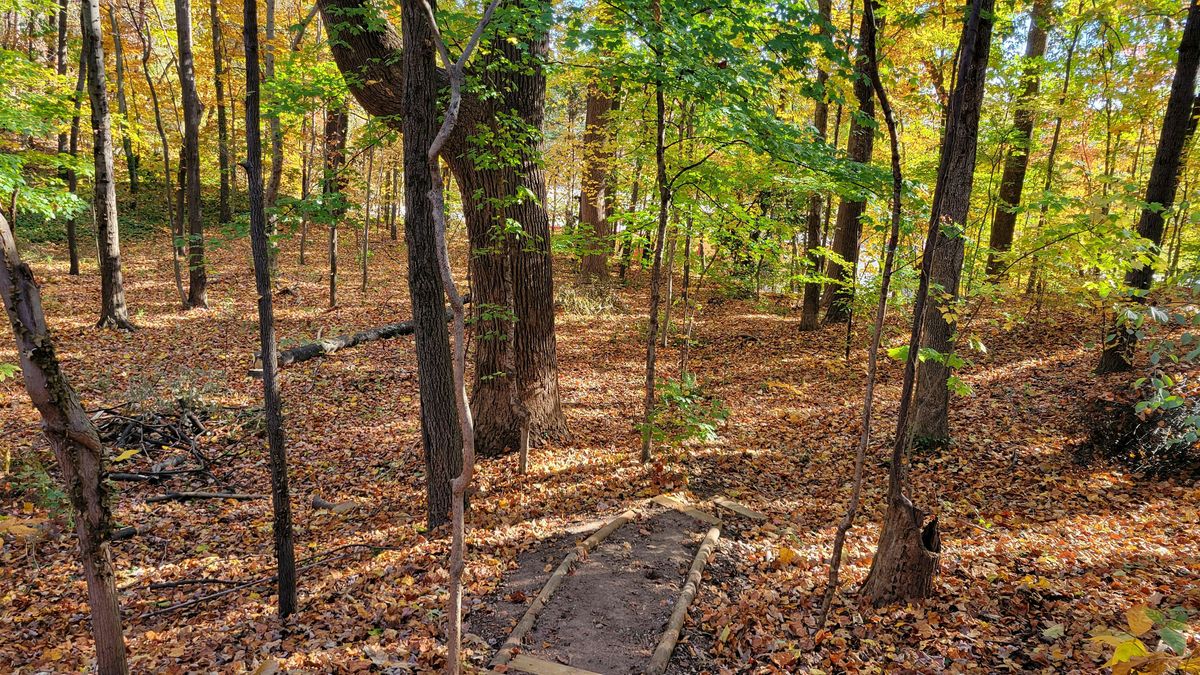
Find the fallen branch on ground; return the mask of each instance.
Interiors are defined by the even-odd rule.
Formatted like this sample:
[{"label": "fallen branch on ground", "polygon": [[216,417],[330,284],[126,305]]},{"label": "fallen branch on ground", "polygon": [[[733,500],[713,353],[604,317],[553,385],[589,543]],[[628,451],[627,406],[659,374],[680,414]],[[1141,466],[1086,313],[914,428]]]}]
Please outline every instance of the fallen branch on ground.
[{"label": "fallen branch on ground", "polygon": [[224,499],[245,500],[266,499],[265,495],[255,494],[227,493],[194,492],[172,492],[154,496],[145,499],[147,503],[151,503],[169,501],[182,501],[198,499]]}]

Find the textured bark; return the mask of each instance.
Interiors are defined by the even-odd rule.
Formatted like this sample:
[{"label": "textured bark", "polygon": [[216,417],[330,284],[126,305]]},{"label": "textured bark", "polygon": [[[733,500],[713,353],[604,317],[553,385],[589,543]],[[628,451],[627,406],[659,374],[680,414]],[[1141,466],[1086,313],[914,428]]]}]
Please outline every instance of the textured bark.
[{"label": "textured bark", "polygon": [[[805,244],[808,263],[808,273],[813,274],[820,270],[821,258],[815,251],[821,246],[821,228],[823,220],[823,207],[826,200],[822,195],[815,193],[810,196],[806,221]],[[819,327],[819,317],[821,284],[811,281],[804,284],[800,330],[814,330]],[[827,135],[828,121],[828,105],[825,90],[828,80],[828,74],[822,69],[817,70],[817,83],[819,94],[814,106],[813,127],[819,139],[824,141]],[[819,0],[818,8],[822,21],[820,28],[821,34],[828,37],[832,11],[830,0]]]},{"label": "textured bark", "polygon": [[188,238],[188,266],[189,276],[188,303],[190,308],[207,308],[207,282],[201,202],[201,192],[199,144],[201,105],[196,88],[192,36],[190,0],[174,0],[175,7],[178,56],[178,68],[182,97],[184,124],[182,162],[186,169],[184,185],[185,215]]},{"label": "textured bark", "polygon": [[[861,232],[861,217],[865,209],[865,200],[852,198],[842,198],[837,212],[834,238],[831,247],[832,252],[844,260],[846,265],[830,258],[826,267],[826,275],[834,281],[825,288],[822,301],[825,311],[825,323],[842,323],[849,319],[854,292],[854,284]],[[859,43],[855,62],[854,93],[859,107],[857,114],[851,117],[847,149],[847,155],[850,160],[866,164],[871,161],[874,143],[874,129],[868,122],[874,119],[874,99],[867,72],[866,43],[868,39],[867,29],[860,25]]]},{"label": "textured bark", "polygon": [[232,169],[230,159],[228,122],[226,116],[225,92],[224,52],[222,29],[218,0],[209,0],[214,68],[214,85],[217,120],[219,177],[220,181],[218,211],[221,224],[229,222],[232,216],[230,202],[230,174]]},{"label": "textured bark", "polygon": [[595,279],[606,279],[608,275],[608,259],[611,252],[611,227],[608,220],[607,209],[610,165],[612,158],[608,117],[613,108],[613,97],[597,82],[592,82],[588,88],[585,117],[584,146],[584,166],[580,202],[580,222],[586,233],[584,254],[581,259],[581,272],[583,276]]},{"label": "textured bark", "polygon": [[[1138,224],[1138,235],[1149,243],[1149,249],[1156,260],[1160,254],[1164,224],[1164,214],[1172,208],[1177,190],[1179,169],[1192,116],[1193,102],[1200,56],[1200,3],[1194,0],[1190,4],[1187,20],[1179,48],[1177,65],[1154,159],[1147,185],[1144,202],[1157,208],[1143,208]],[[1098,367],[1100,373],[1118,372],[1130,369],[1137,340],[1131,327],[1119,324],[1113,327],[1113,338],[1107,342]],[[1151,287],[1156,264],[1147,264],[1130,270],[1126,275],[1125,284],[1133,293],[1134,302],[1144,303],[1146,293]]]},{"label": "textured bark", "polygon": [[99,264],[101,276],[101,312],[97,326],[132,330],[126,305],[121,268],[118,218],[113,166],[113,151],[111,125],[106,89],[99,0],[81,0],[81,22],[84,38],[84,51],[87,56],[88,88],[91,105],[91,123],[93,134],[94,187],[93,192],[93,206],[97,235]]},{"label": "textured bark", "polygon": [[438,267],[435,226],[429,194],[434,184],[426,154],[436,134],[437,122],[435,109],[440,81],[436,70],[432,30],[418,3],[405,3],[402,8],[402,27],[405,43],[412,46],[403,52],[401,77],[408,79],[410,86],[395,91],[408,113],[403,119],[405,195],[404,225],[408,256],[408,279],[414,317],[421,413],[421,423],[427,478],[427,522],[431,528],[447,522],[452,506],[451,482],[462,470],[462,438],[455,401],[452,361],[443,305],[444,288]]},{"label": "textured bark", "polygon": [[[348,110],[345,102],[335,102],[326,108],[324,138],[323,197],[327,202],[329,220],[328,258],[329,266],[329,307],[337,307],[338,237],[338,222],[345,213],[343,192],[346,184],[346,178],[344,174],[345,153],[348,131]],[[332,206],[328,204],[330,200],[334,202]]]},{"label": "textured bark", "polygon": [[274,328],[270,250],[262,174],[262,146],[261,141],[259,56],[256,0],[244,0],[243,38],[246,63],[252,65],[246,69],[246,94],[245,109],[247,159],[243,165],[246,171],[250,211],[250,233],[258,306],[265,414],[272,486],[274,548],[277,560],[277,577],[280,617],[285,618],[296,610],[296,572],[281,397],[277,364],[278,347]]},{"label": "textured bark", "polygon": [[0,214],[0,296],[14,335],[25,387],[43,422],[42,428],[59,466],[66,494],[72,507],[91,614],[91,625],[96,651],[96,668],[101,675],[121,675],[128,672],[121,620],[119,599],[115,585],[110,552],[111,516],[104,476],[103,449],[94,426],[60,367],[46,323],[38,288],[30,268],[20,260],[14,239],[5,217]]},{"label": "textured bark", "polygon": [[116,94],[118,106],[118,113],[121,119],[121,134],[122,150],[125,157],[128,173],[130,193],[132,197],[131,208],[136,209],[138,189],[138,176],[139,158],[134,151],[131,134],[129,128],[132,124],[129,115],[129,108],[125,82],[125,63],[122,37],[115,5],[109,5],[109,13],[114,51]]},{"label": "textured bark", "polygon": [[[957,300],[964,253],[964,234],[974,176],[980,112],[983,97],[992,32],[994,0],[974,0],[962,32],[958,73],[947,116],[930,219],[938,228],[932,263],[930,301],[923,311],[923,330],[922,347],[931,348],[943,355],[949,355],[955,349],[956,323],[945,315],[953,309]],[[917,375],[917,394],[911,427],[914,438],[940,442],[949,437],[948,420],[949,393],[947,385],[951,371],[942,361],[927,359],[920,363]]]},{"label": "textured bark", "polygon": [[[523,47],[498,37],[488,50],[488,62],[496,68],[482,68],[487,84],[502,95],[485,100],[465,95],[456,127],[443,153],[459,184],[472,250],[482,252],[472,256],[470,265],[476,318],[484,311],[496,317],[475,324],[477,344],[472,406],[476,413],[476,448],[484,456],[519,447],[521,419],[527,410],[533,433],[546,437],[562,437],[567,433],[558,387],[549,220],[544,207],[546,192],[538,145],[544,112],[546,35],[531,27],[520,27]],[[400,36],[363,0],[320,0],[321,13],[334,36],[329,45],[340,70],[348,76],[355,99],[371,114],[388,117],[391,124],[401,124],[409,109],[404,103],[406,74],[395,65],[403,59]],[[521,118],[527,128],[513,162],[500,167],[478,168],[473,161],[468,136],[483,125],[495,129],[497,111]],[[496,234],[496,225],[510,219],[522,225],[521,237]],[[506,314],[516,319],[512,340],[488,340],[487,335],[507,335],[510,329],[500,323]],[[445,71],[435,68],[430,85],[442,89],[448,81]],[[524,16],[540,11],[542,6],[534,1]],[[536,200],[515,198],[527,190]],[[515,8],[523,0],[508,0]]]},{"label": "textured bark", "polygon": [[876,555],[873,559],[870,571],[861,589],[862,595],[877,605],[891,602],[921,600],[931,595],[933,578],[937,570],[941,545],[939,526],[936,516],[926,524],[924,512],[904,496],[889,500]]},{"label": "textured bark", "polygon": [[987,272],[989,279],[997,280],[1004,270],[1004,254],[1011,249],[1016,221],[1029,161],[1036,102],[1040,85],[1041,59],[1045,54],[1051,6],[1049,0],[1035,0],[1031,14],[1025,53],[1024,88],[1017,102],[1012,133],[1012,144],[1006,157],[990,236]]}]

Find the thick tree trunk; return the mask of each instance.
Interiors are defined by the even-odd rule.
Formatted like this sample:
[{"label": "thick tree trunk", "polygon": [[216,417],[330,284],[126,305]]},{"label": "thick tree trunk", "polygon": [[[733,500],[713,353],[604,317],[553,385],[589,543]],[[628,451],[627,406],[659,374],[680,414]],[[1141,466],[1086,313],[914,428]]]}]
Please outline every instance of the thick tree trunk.
[{"label": "thick tree trunk", "polygon": [[1049,0],[1035,0],[1031,14],[1025,52],[1024,89],[1018,100],[1014,118],[1012,142],[1005,161],[995,214],[990,235],[987,274],[991,280],[998,280],[1004,272],[1004,255],[1011,249],[1017,216],[1029,161],[1036,103],[1040,82],[1041,60],[1045,53],[1051,8]]},{"label": "thick tree trunk", "polygon": [[[821,303],[825,308],[825,323],[841,323],[849,320],[853,297],[861,229],[860,220],[865,209],[865,200],[842,198],[837,212],[834,238],[831,247],[832,252],[845,261],[845,265],[834,259],[827,261],[826,274],[833,282],[825,288]],[[865,164],[871,161],[874,142],[874,127],[870,122],[874,117],[874,99],[866,71],[867,63],[866,52],[867,30],[860,25],[859,43],[855,63],[854,92],[859,107],[858,113],[851,118],[847,149],[848,159]]]},{"label": "thick tree trunk", "polygon": [[114,51],[116,94],[119,115],[121,119],[121,132],[122,149],[127,166],[131,199],[130,208],[137,209],[139,159],[133,148],[132,137],[130,129],[133,123],[129,115],[129,109],[125,83],[125,66],[123,42],[115,5],[110,5],[109,13]]},{"label": "thick tree trunk", "polygon": [[217,120],[219,177],[220,181],[218,211],[220,223],[228,223],[232,217],[230,201],[230,184],[232,167],[230,159],[228,122],[226,116],[224,58],[224,48],[220,13],[218,0],[209,0],[210,10],[212,42],[214,61],[214,84]]},{"label": "thick tree trunk", "polygon": [[[1154,159],[1147,185],[1144,202],[1154,207],[1143,209],[1138,224],[1138,235],[1147,241],[1155,263],[1141,265],[1130,270],[1125,276],[1125,285],[1129,287],[1134,302],[1144,303],[1146,294],[1151,287],[1161,247],[1165,213],[1172,208],[1177,190],[1179,169],[1192,116],[1194,94],[1200,57],[1200,3],[1194,0],[1190,4],[1187,20],[1178,52],[1177,65]],[[1100,373],[1118,372],[1130,369],[1137,340],[1133,327],[1119,322],[1113,329],[1113,336],[1107,342],[1098,367]]]},{"label": "thick tree trunk", "polygon": [[[64,487],[72,507],[91,614],[91,626],[96,649],[96,669],[102,675],[121,675],[128,672],[120,613],[120,603],[115,585],[110,553],[111,519],[104,476],[103,449],[94,426],[60,367],[48,330],[38,288],[30,268],[21,261],[7,221],[0,214],[0,254],[3,264],[0,274],[0,295],[12,328],[26,389],[43,420],[43,431],[59,465]],[[98,28],[98,10],[93,6],[92,11]]]},{"label": "thick tree trunk", "polygon": [[943,358],[921,360],[917,375],[917,394],[911,427],[914,438],[941,444],[948,438],[949,377],[952,371],[945,363],[955,348],[956,322],[946,316],[956,305],[964,253],[965,228],[974,176],[980,113],[984,90],[992,33],[994,0],[974,0],[962,33],[958,73],[947,117],[931,213],[932,221],[938,224],[931,276],[933,296],[924,311],[922,347],[935,349]]},{"label": "thick tree trunk", "polygon": [[580,201],[580,222],[585,231],[584,251],[581,260],[581,272],[584,277],[601,280],[608,278],[608,259],[611,252],[611,227],[609,223],[607,210],[610,163],[612,158],[608,117],[613,108],[613,97],[597,82],[591,82],[588,88],[585,117],[583,178]]},{"label": "thick tree trunk", "polygon": [[101,276],[101,311],[97,327],[110,327],[129,330],[134,328],[129,319],[125,298],[121,268],[118,218],[113,166],[113,150],[110,117],[107,97],[99,4],[98,0],[81,0],[81,22],[84,38],[84,51],[87,55],[88,87],[91,106],[91,124],[93,132],[94,185],[93,205],[97,234],[99,264]]},{"label": "thick tree trunk", "polygon": [[[821,194],[814,193],[810,196],[806,224],[805,243],[807,263],[806,273],[815,274],[820,271],[821,257],[815,252],[821,245],[821,227],[823,219],[823,206],[826,200]],[[800,330],[816,330],[819,326],[820,297],[822,285],[814,281],[809,281],[804,284]],[[814,106],[813,125],[819,139],[825,141],[828,125],[828,104],[825,90],[828,80],[828,74],[822,69],[817,70],[817,86],[819,94]],[[828,37],[831,18],[831,0],[819,0],[818,8],[822,21],[820,28],[821,34]]]},{"label": "thick tree trunk", "polygon": [[462,438],[456,406],[451,355],[443,305],[444,288],[437,258],[435,226],[430,196],[433,184],[427,153],[433,142],[437,127],[436,105],[440,81],[435,67],[434,36],[421,6],[416,3],[405,3],[402,7],[403,41],[410,48],[403,50],[401,75],[408,83],[399,92],[406,110],[402,126],[403,133],[405,209],[404,220],[408,257],[408,279],[414,317],[421,413],[421,425],[427,477],[427,521],[430,529],[448,522],[453,500],[451,481],[462,471]]},{"label": "thick tree trunk", "polygon": [[247,159],[245,163],[250,210],[250,233],[258,306],[265,413],[272,485],[274,547],[277,560],[277,576],[280,618],[285,618],[295,611],[297,602],[296,573],[280,387],[278,379],[277,357],[278,351],[274,328],[269,237],[263,190],[260,109],[260,89],[258,36],[256,0],[244,0],[243,40],[247,67],[245,112]]},{"label": "thick tree trunk", "polygon": [[190,308],[207,308],[207,283],[201,199],[199,144],[201,105],[196,88],[191,23],[190,0],[175,0],[176,26],[178,45],[178,69],[182,94],[184,125],[182,161],[186,169],[185,192],[185,210],[188,239],[188,258],[189,280],[188,303]]},{"label": "thick tree trunk", "polygon": [[345,199],[343,194],[346,182],[344,174],[345,152],[348,130],[348,110],[345,102],[332,103],[326,108],[325,125],[323,183],[323,197],[329,224],[328,257],[329,267],[329,307],[337,307],[338,232],[338,222],[344,214]]}]

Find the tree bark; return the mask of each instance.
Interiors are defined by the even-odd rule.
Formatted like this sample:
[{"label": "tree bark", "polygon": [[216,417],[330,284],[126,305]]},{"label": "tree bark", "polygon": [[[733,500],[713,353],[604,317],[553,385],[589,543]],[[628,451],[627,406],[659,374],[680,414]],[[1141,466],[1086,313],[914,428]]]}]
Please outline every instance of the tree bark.
[{"label": "tree bark", "polygon": [[922,348],[934,348],[942,357],[921,360],[917,375],[917,394],[911,427],[914,438],[941,444],[948,438],[949,378],[951,371],[946,362],[955,349],[956,323],[950,313],[955,310],[964,255],[965,229],[974,175],[980,113],[984,90],[992,33],[994,0],[974,0],[962,32],[957,77],[948,112],[930,218],[939,227],[933,257],[931,283],[935,291],[923,314]]},{"label": "tree bark", "polygon": [[[3,259],[3,268],[0,272],[0,295],[14,335],[26,390],[43,420],[43,431],[59,465],[66,493],[71,503],[87,589],[98,672],[102,675],[122,675],[128,672],[118,596],[114,581],[109,544],[111,535],[111,516],[105,483],[103,449],[92,423],[60,366],[49,334],[37,284],[29,267],[20,260],[12,233],[4,216],[0,214],[0,255]],[[98,26],[98,7],[91,10]]]},{"label": "tree bark", "polygon": [[[656,382],[656,348],[658,324],[658,307],[660,299],[661,270],[670,204],[672,199],[671,185],[668,179],[665,153],[666,149],[666,120],[665,85],[661,77],[655,81],[656,139],[655,146],[656,180],[659,196],[657,227],[650,281],[650,303],[648,315],[646,369],[642,436],[641,461],[645,463],[651,460],[653,434],[656,418],[655,404]],[[652,41],[659,72],[663,71],[662,62],[665,47],[661,42],[662,16],[660,0],[655,0],[653,4],[654,19],[659,33],[658,39]]]},{"label": "tree bark", "polygon": [[[85,54],[82,49],[73,97],[74,112],[69,133],[63,132],[59,134],[57,150],[61,154],[69,154],[74,159],[77,155],[81,106],[86,77]],[[59,0],[58,27],[56,59],[57,71],[60,76],[65,77],[67,70],[68,42],[68,0]],[[69,257],[69,275],[75,276],[79,275],[79,264],[75,218],[73,214],[66,220],[66,229]],[[69,191],[73,194],[77,191],[77,175],[73,169],[60,169],[60,177],[67,185]]]},{"label": "tree bark", "polygon": [[130,130],[132,123],[129,116],[129,109],[125,84],[125,64],[123,46],[123,39],[121,33],[115,5],[110,5],[109,13],[114,51],[116,90],[116,95],[118,106],[118,113],[121,119],[121,128],[122,150],[125,157],[128,172],[130,193],[132,198],[130,206],[132,210],[137,208],[139,158],[134,151]]},{"label": "tree bark", "polygon": [[[266,189],[266,205],[274,208],[278,195],[284,166],[283,145],[283,136],[279,116],[272,113],[268,117],[271,151],[271,168]],[[265,32],[266,44],[263,62],[265,81],[274,80],[275,72],[276,0],[266,0]],[[271,233],[274,234],[274,223],[272,219],[270,226]],[[276,256],[272,255],[272,261]]]},{"label": "tree bark", "polygon": [[111,125],[106,89],[99,0],[81,0],[81,24],[84,37],[83,49],[87,56],[88,87],[91,106],[91,124],[93,132],[93,150],[94,172],[93,207],[97,233],[99,265],[101,276],[101,311],[97,326],[131,330],[135,328],[129,319],[125,298],[120,256],[119,228],[113,166],[113,153]]},{"label": "tree bark", "polygon": [[[1192,116],[1198,67],[1200,63],[1200,3],[1194,0],[1190,3],[1188,16],[1178,51],[1177,65],[1144,200],[1150,207],[1142,210],[1137,229],[1138,235],[1147,241],[1149,251],[1156,262],[1135,267],[1127,272],[1124,280],[1134,303],[1145,304],[1161,249],[1165,213],[1172,208],[1177,190],[1179,169]],[[1133,326],[1119,322],[1113,328],[1113,335],[1107,339],[1098,368],[1099,374],[1130,370],[1137,341]]]},{"label": "tree bark", "polygon": [[189,279],[188,304],[190,308],[207,308],[207,283],[201,199],[199,144],[201,105],[196,88],[192,36],[190,0],[174,0],[175,7],[178,56],[178,69],[182,94],[184,125],[182,161],[186,168],[185,187],[185,210],[188,238],[188,259]]},{"label": "tree bark", "polygon": [[246,64],[245,114],[247,159],[245,163],[250,210],[250,233],[258,306],[265,413],[272,485],[274,547],[277,560],[277,575],[280,617],[285,618],[295,611],[297,602],[296,574],[281,397],[277,364],[278,347],[274,329],[270,246],[263,188],[260,107],[260,87],[257,12],[256,0],[244,0],[243,38]]},{"label": "tree bark", "polygon": [[1026,85],[1017,101],[1011,146],[1006,157],[998,196],[999,202],[996,208],[990,235],[987,274],[992,281],[998,280],[1004,272],[1004,255],[1011,249],[1016,221],[1029,161],[1036,104],[1040,84],[1041,60],[1045,54],[1051,8],[1049,0],[1034,0],[1027,37],[1023,78]]},{"label": "tree bark", "polygon": [[[823,219],[823,206],[826,200],[820,193],[813,193],[810,197],[806,220],[805,253],[808,262],[806,273],[811,275],[819,273],[821,266],[821,257],[815,252],[821,245],[821,227]],[[809,281],[804,284],[800,330],[816,330],[819,326],[820,297],[822,285],[814,281]],[[817,70],[817,87],[819,95],[814,104],[813,125],[818,138],[824,143],[828,129],[828,107],[826,89],[828,74],[822,69]],[[820,31],[823,36],[829,37],[830,24],[832,11],[831,0],[818,0],[818,10],[821,18]]]},{"label": "tree bark", "polygon": [[608,279],[608,259],[611,252],[611,227],[609,223],[607,210],[610,163],[612,158],[608,117],[613,108],[613,98],[597,80],[588,85],[585,119],[584,144],[584,165],[580,204],[580,224],[585,229],[584,250],[581,260],[581,272],[584,277],[599,280]]},{"label": "tree bark", "polygon": [[[436,67],[433,32],[420,4],[406,2],[402,7],[402,26],[405,48],[401,60],[402,70],[396,74],[409,84],[395,91],[407,112],[402,121],[405,207],[404,224],[408,255],[408,280],[413,309],[417,355],[422,434],[427,478],[427,521],[430,528],[447,523],[452,506],[451,482],[462,470],[462,438],[456,406],[449,336],[445,321],[443,302],[444,287],[439,269],[433,208],[429,195],[434,186],[427,152],[433,143],[437,127],[436,107],[441,83]],[[326,16],[326,20],[340,20]]]},{"label": "tree bark", "polygon": [[329,103],[326,110],[325,123],[323,186],[323,198],[329,225],[328,256],[329,266],[329,307],[337,307],[338,232],[338,222],[345,213],[345,202],[344,191],[346,180],[344,175],[345,151],[348,132],[348,111],[346,102]]},{"label": "tree bark", "polygon": [[232,217],[230,201],[230,184],[232,167],[230,159],[228,122],[226,116],[224,58],[224,48],[220,13],[218,0],[209,0],[210,10],[212,42],[214,62],[214,86],[217,118],[218,144],[218,160],[220,184],[218,210],[220,223],[228,223]]},{"label": "tree bark", "polygon": [[[825,324],[842,323],[849,320],[853,296],[861,230],[860,220],[865,209],[865,200],[842,197],[837,211],[835,233],[831,248],[832,252],[845,261],[845,265],[831,258],[827,263],[826,274],[833,282],[825,288],[822,300],[825,310]],[[874,142],[874,99],[866,70],[868,66],[866,53],[867,29],[860,24],[859,43],[855,62],[854,91],[859,108],[857,113],[851,117],[847,148],[848,159],[865,164],[871,161]]]}]

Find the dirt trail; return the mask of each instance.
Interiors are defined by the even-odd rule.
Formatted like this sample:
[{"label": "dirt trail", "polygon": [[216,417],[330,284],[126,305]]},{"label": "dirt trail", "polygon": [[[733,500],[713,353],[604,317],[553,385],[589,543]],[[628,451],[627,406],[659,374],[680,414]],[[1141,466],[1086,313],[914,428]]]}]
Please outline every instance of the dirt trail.
[{"label": "dirt trail", "polygon": [[644,516],[620,528],[580,563],[553,596],[525,641],[525,652],[536,658],[603,674],[640,673],[646,666],[662,634],[701,540],[709,525],[674,510],[662,510]]}]

